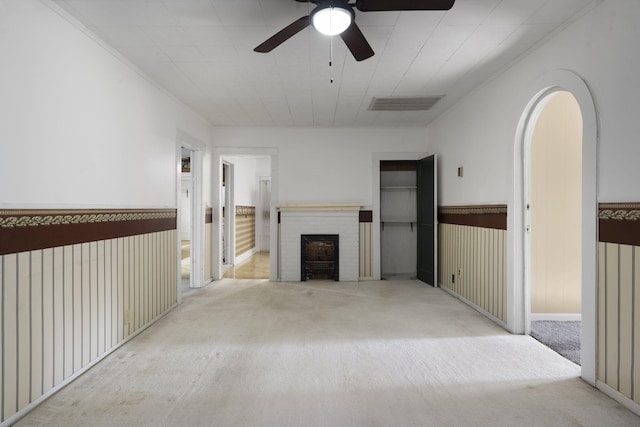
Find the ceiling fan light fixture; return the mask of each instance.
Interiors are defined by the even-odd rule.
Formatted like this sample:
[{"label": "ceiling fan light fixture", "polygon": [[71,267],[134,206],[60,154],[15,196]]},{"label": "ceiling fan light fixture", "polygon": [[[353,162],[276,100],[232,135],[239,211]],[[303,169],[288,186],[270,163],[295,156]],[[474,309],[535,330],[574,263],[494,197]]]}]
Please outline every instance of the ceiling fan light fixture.
[{"label": "ceiling fan light fixture", "polygon": [[353,12],[345,8],[333,6],[327,6],[316,9],[313,14],[312,19],[313,25],[320,33],[331,36],[340,34],[346,30],[351,24],[353,20]]}]

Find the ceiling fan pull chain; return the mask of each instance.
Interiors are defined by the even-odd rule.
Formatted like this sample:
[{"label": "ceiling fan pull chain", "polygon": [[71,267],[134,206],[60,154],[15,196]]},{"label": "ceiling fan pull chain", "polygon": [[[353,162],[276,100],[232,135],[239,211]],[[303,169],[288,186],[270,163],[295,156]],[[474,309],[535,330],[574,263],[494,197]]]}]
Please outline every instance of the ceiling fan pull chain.
[{"label": "ceiling fan pull chain", "polygon": [[[330,58],[329,63],[330,71],[332,70],[333,54],[333,36],[330,36]],[[332,75],[330,78],[330,82],[332,85],[334,81]]]}]

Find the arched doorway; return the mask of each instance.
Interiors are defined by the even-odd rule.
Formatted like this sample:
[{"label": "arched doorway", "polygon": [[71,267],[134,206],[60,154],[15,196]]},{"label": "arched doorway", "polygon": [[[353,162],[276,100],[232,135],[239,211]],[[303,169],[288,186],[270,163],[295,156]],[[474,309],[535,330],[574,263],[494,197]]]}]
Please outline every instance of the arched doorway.
[{"label": "arched doorway", "polygon": [[545,98],[541,103],[541,110],[533,126],[533,131],[526,144],[525,155],[529,164],[529,174],[525,175],[524,197],[525,201],[525,245],[529,251],[525,259],[525,284],[528,284],[530,299],[528,309],[530,323],[524,325],[530,335],[576,364],[580,364],[581,298],[581,235],[582,215],[581,206],[582,186],[581,177],[582,155],[582,116],[579,105],[571,93],[564,91],[556,91]]},{"label": "arched doorway", "polygon": [[558,70],[545,75],[536,82],[520,119],[516,133],[514,156],[514,198],[510,201],[508,224],[509,241],[513,250],[509,252],[508,267],[511,285],[508,290],[508,328],[515,333],[529,333],[531,317],[530,257],[529,232],[531,225],[527,206],[531,167],[529,150],[536,123],[546,105],[555,93],[564,91],[570,93],[578,104],[582,117],[582,160],[580,168],[580,182],[581,186],[580,215],[581,219],[580,236],[581,254],[579,264],[580,269],[582,330],[581,335],[581,364],[582,378],[595,386],[596,378],[596,334],[597,286],[597,167],[597,125],[596,112],[592,96],[586,84],[580,77],[569,71]]}]

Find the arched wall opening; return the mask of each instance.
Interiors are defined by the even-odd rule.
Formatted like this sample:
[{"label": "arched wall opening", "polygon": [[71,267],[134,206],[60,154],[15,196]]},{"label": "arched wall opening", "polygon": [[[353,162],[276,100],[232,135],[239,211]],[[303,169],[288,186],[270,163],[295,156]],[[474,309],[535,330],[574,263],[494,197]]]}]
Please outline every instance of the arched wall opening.
[{"label": "arched wall opening", "polygon": [[581,342],[582,378],[595,386],[596,381],[597,283],[597,119],[594,101],[586,84],[579,76],[567,70],[558,70],[545,75],[533,85],[532,94],[523,111],[516,133],[514,152],[514,197],[509,203],[508,234],[508,243],[512,249],[508,251],[508,272],[510,283],[508,290],[508,307],[507,326],[513,333],[528,333],[530,321],[531,294],[529,285],[530,273],[526,270],[529,265],[530,249],[528,236],[529,214],[527,208],[529,179],[531,172],[531,164],[528,151],[536,124],[544,108],[555,93],[568,92],[572,95],[579,106],[582,117],[582,163],[580,167],[581,184],[580,207],[581,227],[579,236],[581,249],[580,263],[581,297],[580,308],[582,320]]},{"label": "arched wall opening", "polygon": [[[525,206],[525,226],[529,228],[525,236],[525,243],[529,249],[528,263],[524,265],[531,297],[528,309],[531,321],[569,321],[580,320],[581,306],[581,205],[582,117],[579,106],[571,93],[564,91],[557,91],[545,98],[541,111],[533,127],[532,137],[525,142],[525,162],[530,165],[529,174],[525,174],[524,190]],[[525,332],[529,325],[525,323]]]}]

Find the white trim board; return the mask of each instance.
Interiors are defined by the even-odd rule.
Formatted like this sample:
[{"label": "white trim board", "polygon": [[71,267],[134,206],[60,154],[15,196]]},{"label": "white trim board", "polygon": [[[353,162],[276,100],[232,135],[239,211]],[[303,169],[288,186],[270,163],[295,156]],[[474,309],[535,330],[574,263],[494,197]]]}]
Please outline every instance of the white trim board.
[{"label": "white trim board", "polygon": [[530,318],[531,321],[581,321],[583,316],[579,313],[531,313]]},{"label": "white trim board", "polygon": [[628,398],[616,390],[612,388],[605,383],[597,380],[595,386],[602,392],[632,412],[639,416],[640,416],[640,404]]}]

